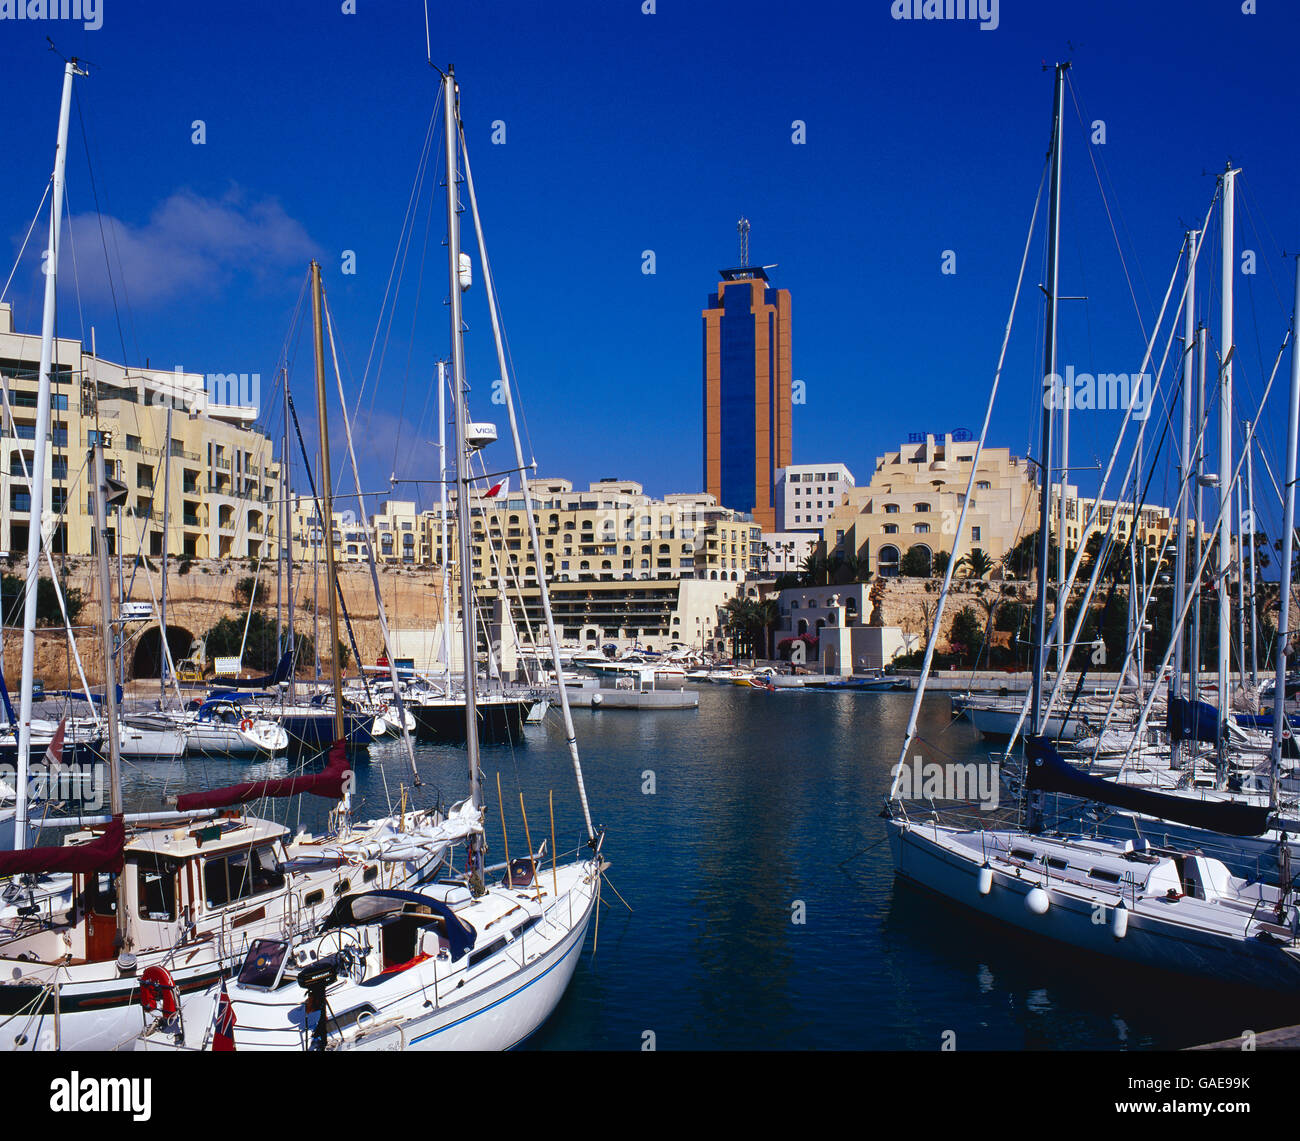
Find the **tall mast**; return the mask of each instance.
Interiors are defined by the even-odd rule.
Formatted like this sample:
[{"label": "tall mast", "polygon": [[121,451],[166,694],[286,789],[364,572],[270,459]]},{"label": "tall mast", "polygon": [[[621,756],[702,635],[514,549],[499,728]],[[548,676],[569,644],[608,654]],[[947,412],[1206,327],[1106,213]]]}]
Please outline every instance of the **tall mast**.
[{"label": "tall mast", "polygon": [[[30,492],[21,677],[14,842],[15,849],[26,848],[28,801],[28,764],[32,730],[33,681],[38,588],[47,477],[46,446],[50,431],[51,385],[57,278],[72,82],[74,75],[85,75],[73,58],[65,64],[52,184],[49,242],[46,255],[41,350]],[[106,676],[106,684],[111,685],[112,670]]]},{"label": "tall mast", "polygon": [[1249,570],[1250,646],[1250,664],[1252,689],[1258,686],[1257,620],[1256,597],[1256,565],[1255,534],[1256,526],[1253,493],[1253,458],[1254,442],[1252,432],[1253,424],[1247,420],[1245,427],[1245,439],[1250,442],[1247,447],[1247,513],[1243,518],[1243,533],[1248,546]]},{"label": "tall mast", "polygon": [[[1051,165],[1050,210],[1048,229],[1048,271],[1044,383],[1053,383],[1053,399],[1044,401],[1040,453],[1041,464],[1040,527],[1037,564],[1038,583],[1035,625],[1035,662],[1031,711],[1030,735],[1039,736],[1045,728],[1042,712],[1042,688],[1047,659],[1047,603],[1051,522],[1051,472],[1055,397],[1057,392],[1057,302],[1059,287],[1059,241],[1063,108],[1063,94],[1065,74],[1070,65],[1057,63],[1055,73]],[[1031,831],[1041,827],[1041,792],[1029,793],[1027,823]],[[1064,601],[1058,595],[1057,609],[1060,613]],[[1063,544],[1063,535],[1057,538]]]},{"label": "tall mast", "polygon": [[160,634],[162,645],[162,652],[160,656],[160,686],[161,696],[165,701],[169,654],[167,644],[166,601],[168,558],[168,537],[170,514],[170,470],[172,419],[173,406],[169,403],[167,410],[164,450],[164,467],[163,478],[164,486],[162,530],[162,551],[160,597]]},{"label": "tall mast", "polygon": [[[1300,435],[1300,350],[1292,339],[1291,380],[1283,520],[1283,543],[1275,670],[1274,716],[1271,755],[1270,808],[1276,810],[1284,734],[1287,730],[1285,707],[1288,659],[1290,598],[1292,585],[1293,547],[1297,469],[1297,440]],[[1300,258],[1298,258],[1296,273],[1296,312],[1300,316]],[[1290,885],[1284,880],[1281,885],[1285,892]]]},{"label": "tall mast", "polygon": [[[1194,370],[1196,259],[1199,251],[1199,231],[1188,231],[1186,241],[1188,254],[1187,277],[1184,306],[1183,363],[1181,395],[1181,442],[1179,456],[1179,486],[1176,557],[1174,590],[1175,612],[1182,606],[1186,591],[1187,535],[1192,483],[1191,466],[1193,385],[1195,378]],[[1180,631],[1175,648],[1173,669],[1170,685],[1170,696],[1177,699],[1184,696],[1184,679],[1186,634]],[[1175,765],[1181,758],[1181,742],[1173,742]]]},{"label": "tall mast", "polygon": [[[92,454],[95,489],[94,493],[95,537],[100,593],[100,628],[103,645],[105,688],[105,721],[108,738],[108,779],[111,815],[120,818],[123,812],[120,773],[120,748],[116,697],[112,661],[112,600],[106,536],[107,507],[110,502],[120,506],[128,493],[122,484],[109,482],[106,476],[102,437],[96,433]],[[119,952],[125,949],[129,915],[125,893],[127,878],[124,873],[117,876],[116,938],[115,945]]]},{"label": "tall mast", "polygon": [[[559,703],[589,840],[594,845],[597,841],[586,792],[568,694],[562,675],[559,638],[554,621],[537,523],[513,400],[499,317],[483,231],[478,212],[467,148],[464,157],[466,184],[478,242],[484,288],[487,296],[505,404],[510,423],[533,552],[538,570],[539,593],[555,670]],[[748,222],[742,218],[744,247],[742,261],[747,257]],[[501,594],[505,598],[504,583]]]},{"label": "tall mast", "polygon": [[1227,737],[1226,722],[1230,706],[1229,675],[1231,632],[1231,609],[1228,594],[1228,578],[1231,569],[1233,529],[1231,513],[1232,453],[1232,357],[1234,352],[1233,303],[1234,269],[1235,170],[1229,165],[1223,176],[1220,351],[1222,355],[1219,400],[1219,502],[1221,521],[1217,565],[1217,586],[1219,598],[1218,645],[1219,743],[1221,768],[1224,760],[1223,750]]},{"label": "tall mast", "polygon": [[[443,82],[446,158],[450,325],[452,356],[452,388],[455,435],[457,530],[463,635],[462,645],[466,719],[466,742],[472,803],[480,812],[483,806],[476,705],[476,672],[477,640],[473,609],[473,585],[469,503],[471,478],[466,445],[467,425],[460,266],[461,255],[458,186],[458,92],[453,69],[449,68]],[[471,872],[481,880],[481,860],[476,837],[471,839]]]},{"label": "tall mast", "polygon": [[311,264],[311,273],[316,386],[320,429],[322,508],[327,586],[329,605],[332,675],[334,699],[335,742],[346,739],[345,718],[339,658],[339,640],[338,613],[332,532],[332,478],[325,379],[320,266],[313,260]]},{"label": "tall mast", "polygon": [[[1198,327],[1197,342],[1197,370],[1198,374],[1196,404],[1197,441],[1195,459],[1195,552],[1193,565],[1200,569],[1203,552],[1203,503],[1205,448],[1204,440],[1206,408],[1205,402],[1207,370],[1207,330],[1203,324]],[[1199,702],[1201,658],[1201,597],[1202,575],[1198,574],[1196,582],[1190,585],[1195,599],[1192,614],[1191,658],[1189,676],[1189,696],[1194,703]]]},{"label": "tall mast", "polygon": [[440,545],[442,569],[441,599],[442,609],[442,626],[441,647],[444,669],[444,692],[449,697],[451,692],[450,613],[449,559],[447,519],[448,506],[447,483],[446,444],[445,436],[446,422],[445,398],[446,390],[445,362],[440,360],[437,364],[439,396],[438,400],[440,473],[439,478],[440,500]]},{"label": "tall mast", "polygon": [[288,647],[293,655],[288,678],[288,703],[292,704],[296,699],[297,645],[294,629],[295,622],[292,541],[291,463],[289,441],[290,407],[287,368],[283,372],[284,427],[282,445],[281,477],[283,488],[283,498],[285,582]]}]

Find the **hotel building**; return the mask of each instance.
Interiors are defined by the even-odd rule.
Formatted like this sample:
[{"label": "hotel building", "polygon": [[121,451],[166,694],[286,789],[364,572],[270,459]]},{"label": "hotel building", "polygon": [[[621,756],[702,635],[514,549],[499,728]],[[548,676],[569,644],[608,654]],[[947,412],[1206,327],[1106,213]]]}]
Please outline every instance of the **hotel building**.
[{"label": "hotel building", "polygon": [[[217,402],[215,398],[245,395],[234,376],[129,368],[89,355],[77,339],[55,338],[51,380],[51,429],[44,445],[49,482],[40,511],[51,519],[50,543],[53,551],[85,556],[94,552],[93,504],[86,453],[97,433],[103,435],[108,476],[126,484],[130,495],[121,512],[110,512],[107,529],[110,548],[117,551],[119,522],[124,555],[161,556],[165,539],[168,555],[193,558],[274,558],[280,468],[269,439],[253,427],[259,413],[253,404]],[[11,305],[0,303],[0,382],[9,403],[0,440],[0,551],[24,556],[33,516],[28,479],[35,453],[35,425],[41,337],[15,333]]]},{"label": "hotel building", "polygon": [[878,460],[869,485],[849,489],[843,502],[822,526],[826,553],[856,557],[861,571],[887,576],[897,575],[902,557],[912,548],[921,547],[929,557],[941,551],[959,558],[978,547],[996,561],[1012,549],[1023,536],[1038,529],[1038,489],[1034,467],[1003,448],[985,448],[981,454],[962,536],[956,534],[974,459],[975,443],[947,434],[939,442],[933,434],[917,435],[902,447]]},{"label": "hotel building", "polygon": [[778,470],[791,464],[791,302],[789,290],[772,288],[764,268],[745,267],[720,271],[721,282],[702,313],[704,341],[704,486],[720,505],[751,516],[765,531],[777,530],[777,509],[774,498]]}]

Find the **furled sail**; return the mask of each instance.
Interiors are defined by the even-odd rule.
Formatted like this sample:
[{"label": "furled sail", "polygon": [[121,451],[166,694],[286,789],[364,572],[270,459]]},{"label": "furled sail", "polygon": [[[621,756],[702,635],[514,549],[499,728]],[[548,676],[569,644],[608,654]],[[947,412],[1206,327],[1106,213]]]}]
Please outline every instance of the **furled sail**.
[{"label": "furled sail", "polygon": [[176,808],[181,811],[189,811],[227,807],[273,797],[285,797],[306,793],[337,800],[343,797],[345,784],[351,777],[351,767],[346,752],[345,741],[336,741],[331,747],[326,768],[322,772],[294,777],[251,782],[198,793],[181,794],[177,797]]},{"label": "furled sail", "polygon": [[287,680],[293,661],[293,651],[286,651],[280,659],[274,672],[257,678],[243,679],[221,677],[217,679],[220,683],[221,687],[227,689],[264,689],[274,687]]},{"label": "furled sail", "polygon": [[1066,762],[1049,741],[1041,737],[1031,737],[1026,740],[1027,770],[1027,786],[1033,790],[1062,793],[1228,835],[1257,836],[1267,831],[1270,811],[1267,807],[1208,801],[1165,794],[1128,786],[1086,774]]},{"label": "furled sail", "polygon": [[21,850],[0,852],[0,876],[47,873],[67,873],[118,872],[122,869],[125,828],[121,817],[115,817],[107,826],[103,834],[94,840],[84,844],[55,846],[44,846]]},{"label": "furled sail", "polygon": [[1218,741],[1220,730],[1219,710],[1207,702],[1192,702],[1183,698],[1169,697],[1167,705],[1167,728],[1172,741],[1196,740],[1214,743]]}]

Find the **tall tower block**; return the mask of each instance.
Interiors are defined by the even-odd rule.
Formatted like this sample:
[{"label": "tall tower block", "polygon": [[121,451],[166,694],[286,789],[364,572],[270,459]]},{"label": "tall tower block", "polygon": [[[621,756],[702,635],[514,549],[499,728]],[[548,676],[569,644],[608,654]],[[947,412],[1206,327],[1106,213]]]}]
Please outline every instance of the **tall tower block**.
[{"label": "tall tower block", "polygon": [[702,313],[704,325],[704,486],[726,508],[749,513],[766,530],[776,529],[775,486],[777,469],[791,464],[791,298],[788,290],[772,288],[766,271],[776,266],[748,266],[748,221],[742,218],[739,224],[741,265],[719,271],[721,282]]}]

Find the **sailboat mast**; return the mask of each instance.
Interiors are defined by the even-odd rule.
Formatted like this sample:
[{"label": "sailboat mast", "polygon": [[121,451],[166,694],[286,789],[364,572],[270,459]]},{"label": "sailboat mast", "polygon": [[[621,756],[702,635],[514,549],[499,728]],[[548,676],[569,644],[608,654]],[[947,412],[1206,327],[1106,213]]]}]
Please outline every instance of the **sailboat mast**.
[{"label": "sailboat mast", "polygon": [[[567,691],[562,675],[559,637],[556,629],[545,571],[545,561],[538,534],[537,522],[513,400],[500,322],[482,227],[478,212],[469,157],[467,148],[464,155],[466,185],[478,243],[484,289],[487,296],[505,404],[510,424],[531,542],[538,571],[539,593],[555,670],[559,703],[589,840],[596,843],[596,832],[590,812]],[[503,582],[501,597],[506,597]]]},{"label": "sailboat mast", "polygon": [[441,647],[444,669],[444,692],[449,697],[451,693],[450,613],[449,559],[447,519],[448,506],[447,491],[446,434],[446,414],[445,405],[446,387],[445,362],[440,360],[437,364],[439,395],[438,399],[440,472],[439,477],[440,511],[440,544],[442,571],[441,596],[441,618],[442,624]]},{"label": "sailboat mast", "polygon": [[[1206,375],[1207,371],[1207,332],[1203,324],[1198,327],[1197,344],[1198,373],[1196,410],[1197,440],[1195,463],[1195,552],[1194,567],[1201,568],[1203,549],[1203,499],[1205,448],[1204,444]],[[1191,664],[1189,674],[1189,697],[1194,703],[1199,702],[1201,659],[1201,597],[1202,577],[1199,573],[1196,582],[1190,585],[1195,599],[1192,613]]]},{"label": "sailboat mast", "polygon": [[[116,690],[113,669],[112,630],[112,598],[107,544],[107,506],[110,495],[120,504],[125,498],[125,488],[120,485],[111,488],[106,475],[102,437],[96,433],[92,456],[95,485],[94,499],[95,539],[100,592],[100,629],[103,646],[105,689],[105,722],[108,741],[107,757],[108,769],[109,806],[112,817],[121,817],[123,812],[120,771],[120,745]],[[120,953],[126,948],[129,915],[125,891],[127,878],[124,873],[117,877],[116,939],[115,944]]]},{"label": "sailboat mast", "polygon": [[1228,580],[1231,566],[1233,531],[1230,503],[1232,476],[1232,389],[1233,323],[1235,180],[1236,171],[1229,165],[1223,176],[1222,246],[1221,261],[1221,317],[1220,338],[1221,368],[1219,402],[1219,504],[1222,521],[1218,540],[1217,583],[1219,601],[1218,616],[1218,671],[1220,762],[1227,737],[1226,722],[1230,706],[1229,675],[1231,636],[1231,608],[1228,593]]},{"label": "sailboat mast", "polygon": [[[1196,258],[1199,250],[1199,231],[1188,231],[1186,238],[1188,255],[1187,276],[1184,307],[1183,363],[1181,397],[1181,440],[1179,456],[1179,490],[1174,595],[1175,607],[1181,607],[1186,591],[1187,534],[1192,482],[1191,467],[1192,399],[1194,378]],[[1174,665],[1171,677],[1170,696],[1181,699],[1184,695],[1184,680],[1186,635],[1180,632],[1175,648]],[[1180,760],[1181,742],[1174,742],[1175,763]]]},{"label": "sailboat mast", "polygon": [[[1044,363],[1044,384],[1052,384],[1052,399],[1044,401],[1040,454],[1041,463],[1040,526],[1037,565],[1038,582],[1035,627],[1035,662],[1030,728],[1031,735],[1039,735],[1044,729],[1042,717],[1042,687],[1048,652],[1047,597],[1049,585],[1049,562],[1051,527],[1051,502],[1054,413],[1057,394],[1064,395],[1057,381],[1057,300],[1059,289],[1059,229],[1060,221],[1063,97],[1065,74],[1070,64],[1056,64],[1051,160],[1050,213],[1048,228],[1046,337]],[[1058,611],[1064,602],[1058,597]],[[1057,543],[1064,543],[1061,534]]]},{"label": "sailboat mast", "polygon": [[[1298,438],[1300,434],[1300,349],[1292,339],[1291,380],[1283,521],[1283,540],[1275,671],[1274,714],[1271,753],[1270,809],[1276,810],[1284,734],[1288,729],[1285,711],[1289,634],[1289,615],[1292,580]],[[1300,315],[1300,258],[1296,260],[1296,312]]]},{"label": "sailboat mast", "polygon": [[287,371],[287,367],[283,373],[284,426],[282,444],[281,476],[283,495],[283,539],[282,544],[285,572],[286,613],[288,648],[293,655],[288,678],[288,703],[292,704],[296,700],[297,646],[294,628],[294,599],[292,535],[291,464],[289,442],[289,428],[291,411]]},{"label": "sailboat mast", "polygon": [[1256,554],[1255,533],[1256,527],[1253,492],[1253,451],[1255,446],[1253,434],[1253,424],[1248,421],[1245,425],[1245,439],[1249,442],[1247,446],[1247,499],[1246,514],[1243,518],[1243,532],[1250,532],[1245,536],[1248,546],[1249,568],[1250,647],[1251,688],[1258,687],[1258,662],[1257,643],[1258,639],[1256,597]]},{"label": "sailboat mast", "polygon": [[472,803],[477,810],[483,807],[477,719],[476,669],[477,639],[473,610],[473,586],[469,499],[471,478],[466,447],[467,420],[464,385],[465,381],[460,270],[460,234],[457,149],[458,129],[457,87],[453,69],[449,69],[443,80],[446,158],[450,325],[452,356],[452,389],[455,435],[457,531],[463,636],[462,645],[466,719],[466,741]]},{"label": "sailboat mast", "polygon": [[313,259],[311,273],[316,384],[320,433],[322,502],[321,506],[330,624],[332,676],[334,695],[335,742],[346,739],[345,717],[339,658],[339,632],[332,530],[332,474],[330,456],[325,376],[320,267]]},{"label": "sailboat mast", "polygon": [[160,685],[161,697],[165,702],[168,665],[166,611],[168,556],[168,537],[170,514],[170,474],[172,419],[173,409],[169,403],[167,410],[164,450],[164,470],[163,477],[164,487],[162,531],[162,548],[160,598],[160,635],[163,651],[160,657]]},{"label": "sailboat mast", "polygon": [[74,58],[65,64],[52,183],[52,195],[48,247],[46,251],[42,331],[30,493],[22,655],[14,833],[14,849],[26,848],[28,801],[28,764],[32,730],[33,683],[38,586],[47,475],[46,446],[50,431],[51,385],[57,278],[72,82],[74,75],[84,75]]}]

